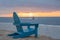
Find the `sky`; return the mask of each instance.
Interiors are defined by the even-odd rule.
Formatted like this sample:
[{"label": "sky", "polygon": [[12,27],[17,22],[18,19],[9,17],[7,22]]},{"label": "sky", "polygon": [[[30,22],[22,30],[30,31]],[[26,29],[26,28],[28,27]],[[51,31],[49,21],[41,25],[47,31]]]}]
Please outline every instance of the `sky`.
[{"label": "sky", "polygon": [[12,15],[14,11],[18,13],[17,14],[21,17],[33,17],[31,16],[38,17],[60,17],[60,0],[0,0],[0,17],[12,17]]}]

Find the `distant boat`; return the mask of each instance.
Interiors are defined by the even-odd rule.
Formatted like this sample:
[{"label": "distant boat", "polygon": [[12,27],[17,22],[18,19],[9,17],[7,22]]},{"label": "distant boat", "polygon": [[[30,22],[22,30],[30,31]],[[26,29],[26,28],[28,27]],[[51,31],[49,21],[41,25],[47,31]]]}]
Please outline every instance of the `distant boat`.
[{"label": "distant boat", "polygon": [[35,18],[36,17],[32,17],[33,21]]}]

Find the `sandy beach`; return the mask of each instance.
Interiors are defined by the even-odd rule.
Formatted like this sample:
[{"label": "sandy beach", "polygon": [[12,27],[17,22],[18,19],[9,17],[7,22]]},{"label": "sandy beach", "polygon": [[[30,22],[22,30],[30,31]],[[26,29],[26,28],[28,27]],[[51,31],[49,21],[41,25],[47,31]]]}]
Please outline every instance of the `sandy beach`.
[{"label": "sandy beach", "polygon": [[60,40],[58,39],[52,39],[51,37],[47,37],[43,35],[42,37],[42,35],[37,38],[36,38],[33,36],[28,37],[24,38],[13,39],[13,38],[6,35],[14,32],[12,31],[0,30],[0,40]]},{"label": "sandy beach", "polygon": [[13,38],[6,35],[13,33],[17,31],[15,27],[15,25],[14,27],[12,23],[0,23],[0,40],[60,40],[60,25],[48,25],[40,24],[38,30],[38,38],[36,38],[33,36],[28,37],[24,38],[13,39]]}]

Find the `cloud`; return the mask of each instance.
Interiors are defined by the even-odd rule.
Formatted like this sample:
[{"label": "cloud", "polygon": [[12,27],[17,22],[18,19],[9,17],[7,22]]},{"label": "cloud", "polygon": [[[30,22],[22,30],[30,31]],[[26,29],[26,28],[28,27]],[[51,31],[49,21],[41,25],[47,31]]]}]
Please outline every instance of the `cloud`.
[{"label": "cloud", "polygon": [[51,11],[59,11],[60,9],[60,1],[58,0],[0,0],[0,5],[1,3],[0,7],[0,13],[2,13],[4,12],[1,12],[1,10],[4,11],[9,11],[5,13],[7,13],[11,10],[12,11],[13,10],[17,10],[27,12],[31,11],[35,12],[40,11],[38,12],[43,11],[48,11],[46,12]]}]

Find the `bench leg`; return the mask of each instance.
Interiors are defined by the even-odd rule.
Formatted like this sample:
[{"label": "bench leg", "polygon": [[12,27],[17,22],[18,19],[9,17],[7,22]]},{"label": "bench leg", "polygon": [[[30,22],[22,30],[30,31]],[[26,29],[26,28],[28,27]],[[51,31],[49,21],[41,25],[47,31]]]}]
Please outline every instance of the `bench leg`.
[{"label": "bench leg", "polygon": [[36,24],[35,27],[35,36],[37,39],[38,35],[38,24]]}]

